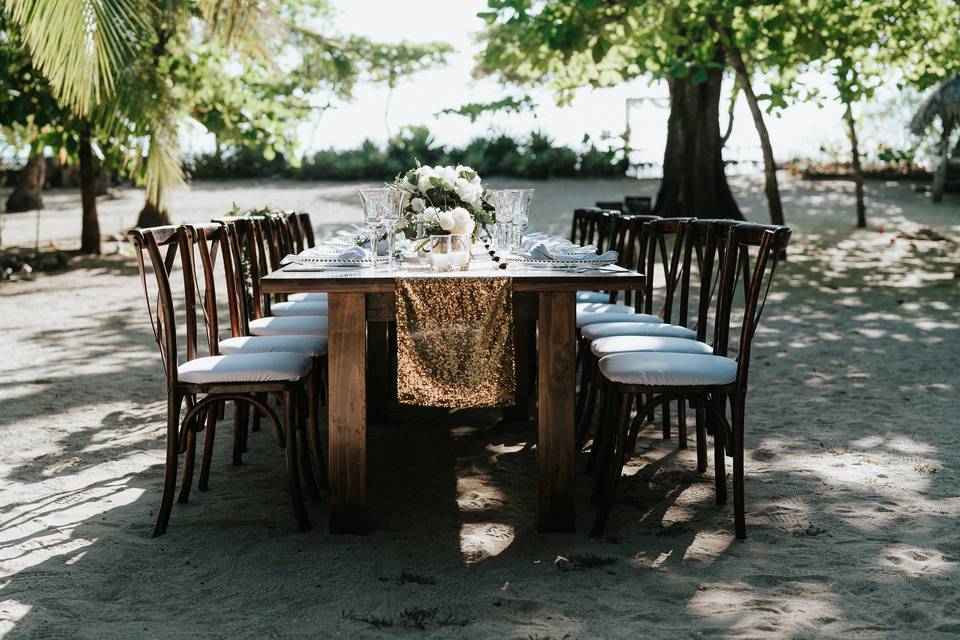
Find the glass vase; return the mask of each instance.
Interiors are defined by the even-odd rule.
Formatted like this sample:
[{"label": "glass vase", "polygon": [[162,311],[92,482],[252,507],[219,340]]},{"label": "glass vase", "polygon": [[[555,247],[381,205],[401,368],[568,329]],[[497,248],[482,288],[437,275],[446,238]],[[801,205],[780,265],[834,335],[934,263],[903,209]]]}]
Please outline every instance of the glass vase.
[{"label": "glass vase", "polygon": [[429,244],[431,267],[434,272],[467,271],[470,263],[471,235],[447,234],[445,235],[431,235]]}]

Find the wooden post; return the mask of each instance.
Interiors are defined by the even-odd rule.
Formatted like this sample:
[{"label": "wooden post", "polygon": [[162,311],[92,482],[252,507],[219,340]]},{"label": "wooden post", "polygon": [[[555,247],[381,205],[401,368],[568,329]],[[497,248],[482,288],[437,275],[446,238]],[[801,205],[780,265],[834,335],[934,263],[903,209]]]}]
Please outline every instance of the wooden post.
[{"label": "wooden post", "polygon": [[531,369],[531,349],[535,333],[535,311],[534,307],[537,303],[536,294],[517,292],[513,294],[513,312],[514,318],[513,329],[516,382],[516,394],[515,405],[504,408],[503,415],[504,420],[508,421],[525,422],[530,420],[530,395],[532,390]]},{"label": "wooden post", "polygon": [[575,420],[575,294],[571,292],[540,292],[539,297],[538,422],[538,527],[541,532],[573,532],[575,525],[574,500]]},{"label": "wooden post", "polygon": [[389,323],[385,321],[369,321],[367,327],[367,419],[372,424],[383,423],[387,417],[388,400],[390,396],[390,376],[391,372],[390,361],[389,332]]},{"label": "wooden post", "polygon": [[367,533],[366,450],[366,362],[365,298],[363,293],[331,293],[328,298],[329,306],[329,443],[330,525],[331,533],[358,534]]}]

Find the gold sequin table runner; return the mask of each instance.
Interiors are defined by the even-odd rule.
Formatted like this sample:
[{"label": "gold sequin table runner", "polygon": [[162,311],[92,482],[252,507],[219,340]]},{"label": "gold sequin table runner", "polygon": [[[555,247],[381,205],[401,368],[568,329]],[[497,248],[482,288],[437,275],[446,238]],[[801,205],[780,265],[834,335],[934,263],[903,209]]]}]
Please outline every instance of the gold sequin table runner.
[{"label": "gold sequin table runner", "polygon": [[396,310],[398,349],[398,398],[401,403],[450,408],[510,406],[515,402],[515,375],[513,325],[512,280],[505,277],[485,278],[396,278]]}]

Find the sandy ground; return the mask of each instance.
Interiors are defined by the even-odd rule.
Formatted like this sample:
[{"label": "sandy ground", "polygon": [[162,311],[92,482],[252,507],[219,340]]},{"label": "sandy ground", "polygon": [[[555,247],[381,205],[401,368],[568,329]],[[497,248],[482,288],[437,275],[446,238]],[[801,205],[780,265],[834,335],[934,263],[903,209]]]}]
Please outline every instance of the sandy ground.
[{"label": "sandy ground", "polygon": [[[590,539],[589,478],[580,476],[576,535],[539,535],[534,528],[536,440],[528,425],[496,425],[496,412],[392,409],[390,424],[371,426],[369,490],[374,531],[366,537],[328,535],[326,502],[309,505],[315,531],[298,534],[283,487],[281,455],[266,432],[254,435],[242,468],[229,463],[229,437],[219,439],[210,490],[175,508],[167,536],[149,538],[160,496],[163,432],[162,373],[145,315],[134,264],[129,258],[76,259],[69,271],[0,286],[0,635],[10,638],[328,637],[605,638],[726,636],[783,637],[956,637],[960,632],[960,398],[956,382],[960,376],[960,200],[955,196],[937,207],[905,185],[869,183],[870,230],[855,232],[849,184],[784,182],[786,214],[796,229],[789,262],[783,267],[755,344],[747,433],[747,541],[733,540],[731,508],[714,505],[711,474],[696,474],[693,449],[679,452],[651,426],[641,439],[603,540]],[[346,224],[357,216],[351,185],[201,184],[174,198],[175,219],[204,220],[233,202],[305,208],[326,224]],[[565,232],[571,208],[628,193],[651,193],[653,185],[624,181],[538,183],[536,225]],[[52,209],[41,217],[41,239],[68,242],[78,235],[78,198],[64,193],[47,196]],[[135,219],[141,196],[126,192],[101,205],[104,232],[117,232]],[[762,184],[741,178],[734,188],[749,216],[763,218]],[[33,214],[5,216],[5,242],[33,243]],[[952,241],[909,240],[918,224],[929,225]]]}]

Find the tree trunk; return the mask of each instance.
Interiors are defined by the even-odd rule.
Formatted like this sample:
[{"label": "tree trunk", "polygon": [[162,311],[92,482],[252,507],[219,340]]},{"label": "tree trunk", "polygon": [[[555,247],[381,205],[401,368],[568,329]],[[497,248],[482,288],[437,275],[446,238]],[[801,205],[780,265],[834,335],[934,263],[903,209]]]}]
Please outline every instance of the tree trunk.
[{"label": "tree trunk", "polygon": [[772,224],[784,225],[784,217],[776,173],[776,166],[769,136],[756,95],[752,88],[749,74],[747,70],[740,50],[732,43],[724,27],[718,24],[718,31],[723,38],[728,41],[726,46],[728,58],[735,71],[738,82],[746,97],[754,121],[755,127],[760,138],[764,163],[765,189]]},{"label": "tree trunk", "polygon": [[101,165],[96,172],[96,194],[99,196],[104,196],[109,195],[112,182],[110,173],[105,166]]},{"label": "tree trunk", "polygon": [[[672,78],[668,80],[671,107],[663,166],[663,177],[654,208],[655,213],[670,217],[693,216],[708,218],[743,218],[730,190],[724,171],[719,123],[719,107],[722,72],[719,68],[710,71],[706,81],[696,85],[687,78]],[[722,52],[718,51],[718,58],[722,63]]]},{"label": "tree trunk", "polygon": [[864,177],[862,169],[858,145],[858,141],[854,117],[851,103],[847,102],[845,106],[844,118],[848,128],[848,135],[851,143],[852,163],[855,183],[857,220],[856,225],[857,228],[866,228],[867,224],[865,214],[864,187]]},{"label": "tree trunk", "polygon": [[[934,171],[932,193],[932,201],[936,203],[942,201],[949,172],[950,146],[949,142],[953,127],[953,123],[952,119],[946,119],[942,121],[942,131],[940,145],[941,149],[940,160],[939,164],[935,167]],[[960,140],[957,145],[960,146]]]},{"label": "tree trunk", "polygon": [[80,134],[78,151],[80,170],[80,182],[82,213],[81,246],[80,251],[86,254],[101,254],[101,241],[96,202],[96,172],[94,167],[89,124],[84,122]]},{"label": "tree trunk", "polygon": [[168,213],[165,209],[161,210],[157,205],[148,199],[139,214],[137,221],[136,226],[140,228],[145,228],[157,226],[169,225],[170,221]]},{"label": "tree trunk", "polygon": [[6,202],[6,211],[11,213],[43,209],[42,190],[45,181],[46,167],[45,159],[42,153],[31,155],[23,169],[19,173],[15,189]]}]

